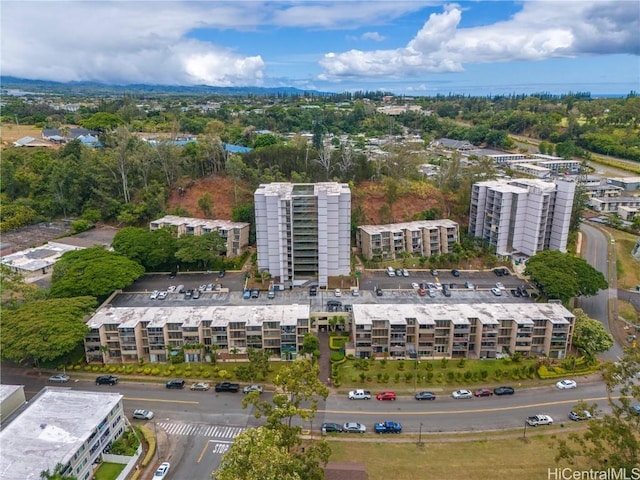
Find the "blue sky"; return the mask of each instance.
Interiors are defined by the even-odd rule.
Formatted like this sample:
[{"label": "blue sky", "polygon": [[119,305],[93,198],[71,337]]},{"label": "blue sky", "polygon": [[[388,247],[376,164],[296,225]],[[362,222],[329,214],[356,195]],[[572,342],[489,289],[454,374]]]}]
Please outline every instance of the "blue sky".
[{"label": "blue sky", "polygon": [[184,1],[22,1],[2,0],[0,69],[3,75],[59,81],[86,80],[117,84],[141,83],[175,85],[258,86],[288,86],[326,91],[385,90],[398,94],[427,95],[454,93],[477,95],[517,93],[589,91],[593,94],[625,94],[640,87],[640,2],[636,0],[471,1],[463,2],[413,1]]}]

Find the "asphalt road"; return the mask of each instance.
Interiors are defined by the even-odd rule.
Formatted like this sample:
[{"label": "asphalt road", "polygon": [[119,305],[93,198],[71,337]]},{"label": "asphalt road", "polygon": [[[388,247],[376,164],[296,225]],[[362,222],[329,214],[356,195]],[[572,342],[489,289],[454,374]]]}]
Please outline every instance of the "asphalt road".
[{"label": "asphalt road", "polygon": [[[609,238],[598,229],[584,222],[580,227],[583,234],[583,243],[582,256],[589,264],[602,273],[609,282]],[[609,321],[609,299],[617,296],[617,291],[614,287],[608,289],[599,291],[597,295],[590,297],[578,297],[577,302],[578,307],[584,310],[590,317],[601,321],[608,332],[611,332]],[[614,346],[608,351],[600,355],[602,359],[615,361],[623,356],[622,348],[615,342]]]},{"label": "asphalt road", "polygon": [[[578,389],[558,391],[553,384],[542,387],[519,389],[515,384],[516,392],[513,396],[497,396],[456,401],[450,395],[454,388],[433,391],[438,395],[436,401],[416,401],[411,395],[399,396],[397,401],[349,400],[345,394],[331,396],[321,404],[313,422],[302,426],[319,433],[322,422],[344,423],[351,421],[365,424],[369,433],[373,430],[373,423],[390,420],[402,423],[404,432],[429,435],[441,432],[472,432],[523,427],[526,416],[544,413],[552,416],[557,423],[568,423],[567,414],[579,400],[597,404],[604,411],[608,411],[605,386],[596,377],[577,378]],[[162,383],[145,384],[123,381],[115,386],[96,386],[92,379],[75,380],[72,372],[72,381],[64,385],[73,389],[118,392],[123,395],[125,412],[130,415],[134,409],[143,408],[154,411],[156,417],[147,425],[155,430],[164,430],[172,440],[171,451],[158,451],[158,461],[169,461],[172,465],[171,479],[206,478],[218,467],[222,456],[228,449],[236,436],[248,427],[260,425],[262,421],[254,417],[251,409],[243,409],[241,403],[242,393],[191,392],[188,387],[182,390],[167,390]],[[24,385],[28,401],[46,384],[48,376],[25,375],[25,370],[3,368],[3,383]],[[272,396],[268,391],[263,394],[266,400]]]}]

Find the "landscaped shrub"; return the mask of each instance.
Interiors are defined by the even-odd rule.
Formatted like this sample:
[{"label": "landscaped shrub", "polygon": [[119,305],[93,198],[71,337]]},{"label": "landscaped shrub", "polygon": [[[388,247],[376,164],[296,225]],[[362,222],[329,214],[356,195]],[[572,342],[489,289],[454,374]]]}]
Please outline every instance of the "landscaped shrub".
[{"label": "landscaped shrub", "polygon": [[376,376],[377,382],[380,383],[381,383],[383,376],[382,372],[378,372]]},{"label": "landscaped shrub", "polygon": [[74,365],[73,368],[74,371],[78,371],[83,367],[80,365]]},{"label": "landscaped shrub", "polygon": [[448,359],[446,358],[442,358],[440,362],[441,364],[441,368],[446,369],[448,365]]},{"label": "landscaped shrub", "polygon": [[384,383],[388,383],[390,378],[390,377],[389,373],[385,372],[383,376],[383,379]]},{"label": "landscaped shrub", "polygon": [[94,372],[99,372],[101,368],[102,367],[97,366],[93,366],[92,368],[91,366],[91,370]]},{"label": "landscaped shrub", "polygon": [[398,372],[396,372],[394,377],[394,381],[397,383],[399,382],[400,378],[400,373]]},{"label": "landscaped shrub", "polygon": [[451,383],[454,381],[455,376],[454,372],[450,371],[448,371],[446,375],[447,379],[448,382]]},{"label": "landscaped shrub", "polygon": [[344,354],[341,352],[332,352],[331,354],[330,361],[331,363],[342,362],[345,360]]},{"label": "landscaped shrub", "polygon": [[474,375],[473,376],[472,372],[467,370],[464,374],[464,379],[468,381],[472,379]]},{"label": "landscaped shrub", "polygon": [[404,371],[405,367],[404,361],[401,360],[397,362],[397,367],[399,371]]},{"label": "landscaped shrub", "polygon": [[362,372],[358,375],[360,376],[360,380],[363,384],[365,382],[366,378],[366,374],[365,372]]},{"label": "landscaped shrub", "polygon": [[384,358],[380,361],[381,367],[382,369],[386,368],[387,364],[387,360],[388,359]]},{"label": "landscaped shrub", "polygon": [[117,367],[116,366],[112,366],[108,368],[109,373],[116,373],[117,369]]},{"label": "landscaped shrub", "polygon": [[464,368],[466,363],[466,360],[463,358],[461,358],[457,363],[457,367],[460,368]]},{"label": "landscaped shrub", "polygon": [[413,373],[411,372],[407,372],[404,374],[405,382],[410,383],[413,378]]},{"label": "landscaped shrub", "polygon": [[160,374],[160,369],[156,367],[154,368],[152,368],[151,373],[154,376],[156,376]]}]

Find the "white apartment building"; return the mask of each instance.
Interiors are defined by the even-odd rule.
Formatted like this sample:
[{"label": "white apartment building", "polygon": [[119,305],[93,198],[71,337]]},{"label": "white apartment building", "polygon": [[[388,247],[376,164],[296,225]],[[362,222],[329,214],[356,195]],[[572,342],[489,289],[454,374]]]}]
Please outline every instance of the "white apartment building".
[{"label": "white apartment building", "polygon": [[372,259],[375,255],[384,259],[396,259],[402,252],[407,252],[413,255],[428,257],[434,255],[440,255],[450,252],[454,244],[459,242],[459,227],[457,223],[449,219],[417,221],[384,225],[367,225],[359,226],[356,235],[356,242],[358,249],[366,259]]},{"label": "white apartment building", "polygon": [[204,362],[214,349],[222,353],[236,352],[242,354],[249,348],[264,349],[274,356],[279,356],[284,359],[293,359],[302,347],[304,335],[310,331],[310,308],[308,304],[302,305],[219,306],[155,307],[102,307],[86,323],[90,330],[85,339],[85,354],[88,362],[113,362],[136,363],[140,360],[147,362],[167,362],[171,353],[185,347],[185,362]]},{"label": "white apartment building", "polygon": [[520,352],[524,356],[546,355],[552,358],[565,358],[572,340],[574,315],[560,304],[432,304],[428,305],[394,304],[353,304],[352,353],[358,358],[369,358],[374,354],[379,357],[386,353],[391,357],[414,358],[496,358],[496,354]]},{"label": "white apartment building", "polygon": [[511,179],[479,182],[473,185],[470,209],[469,234],[483,239],[496,248],[496,254],[507,256],[520,253],[531,257],[539,251],[548,249],[565,252],[576,185],[574,181],[564,180],[548,182],[537,179]]},{"label": "white apartment building", "polygon": [[46,387],[30,401],[28,406],[7,424],[0,433],[0,444],[2,452],[0,456],[0,477],[4,480],[33,480],[40,479],[40,473],[46,470],[53,471],[58,463],[63,465],[63,474],[72,476],[80,480],[92,479],[94,463],[100,460],[104,449],[125,432],[125,416],[122,403],[123,396],[117,393],[81,391],[58,387]]},{"label": "white apartment building", "polygon": [[330,276],[348,275],[350,271],[350,248],[351,194],[348,184],[327,182],[312,184],[273,183],[260,185],[254,194],[258,269],[262,271],[268,271],[277,282],[287,285],[300,285],[309,280],[317,278],[320,286],[326,286]]},{"label": "white apartment building", "polygon": [[227,220],[215,220],[168,215],[150,223],[150,229],[155,230],[166,227],[172,227],[176,228],[178,236],[187,235],[202,235],[208,233],[217,232],[220,237],[225,239],[227,248],[226,257],[234,257],[239,255],[247,248],[249,241],[250,224],[243,222],[235,222]]}]

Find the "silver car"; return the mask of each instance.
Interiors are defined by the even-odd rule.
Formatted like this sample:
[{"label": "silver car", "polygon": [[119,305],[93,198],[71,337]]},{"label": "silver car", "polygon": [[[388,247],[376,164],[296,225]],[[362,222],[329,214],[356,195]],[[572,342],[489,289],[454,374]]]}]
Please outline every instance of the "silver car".
[{"label": "silver car", "polygon": [[138,409],[133,411],[133,418],[135,419],[146,420],[150,420],[154,418],[154,413],[151,411],[143,409]]},{"label": "silver car", "polygon": [[352,433],[357,433],[364,434],[366,431],[366,426],[362,424],[354,422],[348,422],[343,425],[343,432]]},{"label": "silver car", "polygon": [[58,374],[51,376],[48,380],[49,382],[58,383],[67,383],[70,379],[69,375],[63,374]]}]

